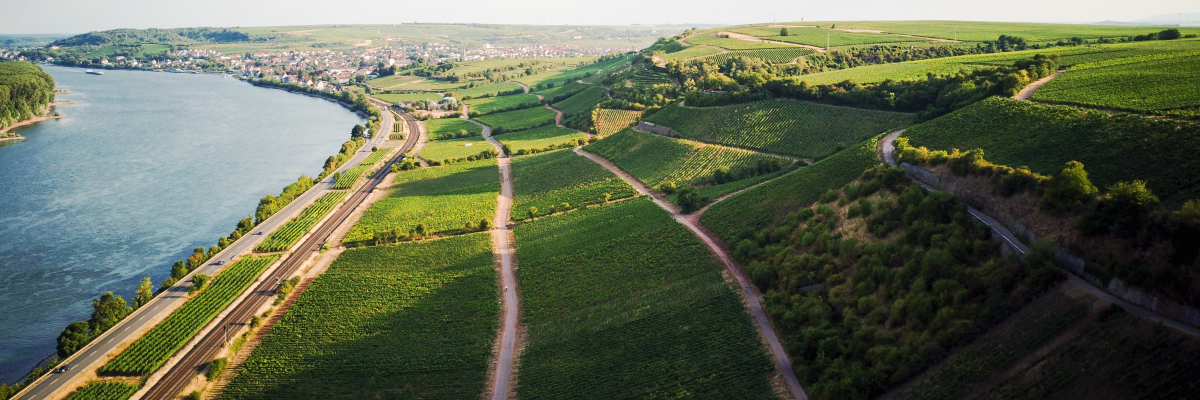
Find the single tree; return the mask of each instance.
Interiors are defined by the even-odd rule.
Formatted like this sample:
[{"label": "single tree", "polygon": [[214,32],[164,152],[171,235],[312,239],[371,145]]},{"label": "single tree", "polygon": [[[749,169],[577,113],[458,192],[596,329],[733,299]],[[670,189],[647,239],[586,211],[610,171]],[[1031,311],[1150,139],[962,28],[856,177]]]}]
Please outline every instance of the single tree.
[{"label": "single tree", "polygon": [[66,358],[87,344],[91,340],[90,331],[90,327],[88,321],[79,321],[70,324],[62,331],[57,339],[57,353],[60,358]]},{"label": "single tree", "polygon": [[130,311],[125,300],[121,296],[115,295],[111,292],[106,292],[100,296],[100,298],[92,302],[94,310],[90,322],[92,330],[98,333],[103,332],[110,328],[127,315]]},{"label": "single tree", "polygon": [[361,125],[356,125],[352,128],[351,135],[351,139],[353,140],[362,138],[366,128]]},{"label": "single tree", "polygon": [[1077,161],[1071,161],[1067,163],[1046,182],[1043,197],[1041,204],[1045,210],[1057,213],[1075,209],[1092,198],[1099,191],[1090,181],[1083,164]]},{"label": "single tree", "polygon": [[786,27],[782,28],[781,28],[779,36],[790,36],[790,30]]},{"label": "single tree", "polygon": [[137,289],[137,295],[134,304],[134,309],[139,308],[153,299],[153,289],[151,279],[150,277],[145,277],[141,282]]}]

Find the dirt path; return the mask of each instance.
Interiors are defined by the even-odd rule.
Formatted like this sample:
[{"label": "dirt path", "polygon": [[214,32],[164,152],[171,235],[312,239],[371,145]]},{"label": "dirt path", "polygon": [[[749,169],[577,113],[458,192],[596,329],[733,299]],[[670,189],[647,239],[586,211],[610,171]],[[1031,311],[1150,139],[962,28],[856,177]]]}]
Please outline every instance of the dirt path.
[{"label": "dirt path", "polygon": [[648,188],[644,184],[604,158],[585,151],[580,148],[574,148],[575,152],[602,166],[623,179],[642,194],[649,195],[655,204],[669,212],[675,220],[686,227],[705,243],[724,265],[727,270],[737,281],[742,296],[749,308],[760,334],[765,341],[778,371],[782,374],[788,388],[797,400],[808,400],[796,376],[789,358],[761,304],[760,295],[750,281],[748,277],[703,226],[689,219],[686,215],[680,214],[673,204]]},{"label": "dirt path", "polygon": [[541,101],[545,99],[545,97],[543,95],[539,94],[535,94],[535,96],[537,96],[540,102]]},{"label": "dirt path", "polygon": [[822,47],[786,42],[763,39],[755,36],[731,32],[724,31],[716,33],[719,35],[726,35],[731,39],[736,39],[745,41],[767,43],[796,47],[800,47],[810,49],[820,53],[826,52],[826,49]]},{"label": "dirt path", "polygon": [[523,88],[524,89],[524,93],[529,93],[530,91],[530,87],[527,85],[521,82],[516,81],[512,81],[512,82],[517,84]]},{"label": "dirt path", "polygon": [[556,127],[564,127],[562,124],[563,112],[560,110],[555,108],[548,104],[546,104],[545,107],[556,112],[555,123]]},{"label": "dirt path", "polygon": [[1054,74],[1040,79],[1029,84],[1014,96],[1013,99],[1020,100],[1031,100],[1033,93],[1043,85],[1053,79],[1061,75],[1065,71],[1061,70]]},{"label": "dirt path", "polygon": [[514,269],[513,233],[510,227],[510,214],[512,205],[513,193],[511,158],[503,153],[502,144],[491,135],[491,126],[471,120],[484,128],[483,135],[501,155],[497,159],[501,183],[501,191],[498,197],[496,214],[493,222],[494,228],[490,231],[493,251],[499,265],[503,311],[503,323],[499,334],[500,342],[499,354],[495,361],[495,371],[490,374],[494,379],[490,387],[493,400],[509,399],[512,389],[513,368],[519,331],[519,304]]}]

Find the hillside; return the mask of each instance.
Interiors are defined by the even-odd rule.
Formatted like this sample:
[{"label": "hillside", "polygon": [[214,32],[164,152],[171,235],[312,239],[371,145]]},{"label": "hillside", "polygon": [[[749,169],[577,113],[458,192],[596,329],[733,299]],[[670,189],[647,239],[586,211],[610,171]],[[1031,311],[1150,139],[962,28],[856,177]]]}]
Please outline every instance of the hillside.
[{"label": "hillside", "polygon": [[0,131],[16,123],[45,113],[47,105],[54,101],[55,82],[52,76],[42,71],[40,67],[30,63],[17,61],[13,62],[0,62]]}]

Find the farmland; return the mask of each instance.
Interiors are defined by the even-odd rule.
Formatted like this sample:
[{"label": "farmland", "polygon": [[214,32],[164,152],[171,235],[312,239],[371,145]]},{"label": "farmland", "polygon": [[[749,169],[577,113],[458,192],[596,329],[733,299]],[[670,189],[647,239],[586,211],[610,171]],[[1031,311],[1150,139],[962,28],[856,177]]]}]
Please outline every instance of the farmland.
[{"label": "farmland", "polygon": [[395,86],[424,80],[425,78],[415,76],[401,75],[393,75],[367,81],[366,83],[373,86],[381,88],[389,88]]},{"label": "farmland", "polygon": [[390,153],[393,148],[389,147],[381,148],[374,151],[359,164],[364,165],[372,166],[381,161]]},{"label": "farmland", "polygon": [[487,97],[463,101],[470,106],[469,112],[473,117],[492,113],[508,111],[537,106],[541,104],[536,95],[530,94],[519,94],[495,97]]},{"label": "farmland", "polygon": [[329,192],[317,200],[299,215],[275,231],[254,250],[261,252],[274,252],[287,250],[306,234],[338,204],[345,198],[347,192],[341,191]]},{"label": "farmland", "polygon": [[250,355],[244,367],[223,391],[220,399],[322,398],[333,399],[373,399],[381,397],[411,399],[457,399],[478,397],[485,387],[485,375],[497,324],[496,283],[488,234],[482,233],[436,240],[345,250],[323,275],[318,276]]},{"label": "farmland", "polygon": [[119,382],[91,382],[67,396],[65,400],[124,400],[129,398],[140,388],[136,385]]},{"label": "farmland", "polygon": [[394,179],[395,185],[384,197],[373,204],[346,236],[344,241],[348,243],[368,241],[374,238],[376,232],[400,230],[404,233],[411,233],[419,224],[423,226],[426,234],[445,234],[462,232],[467,223],[476,224],[481,220],[491,220],[495,210],[499,184],[495,160],[471,161],[433,168],[420,169],[398,172]]},{"label": "farmland", "polygon": [[781,28],[740,28],[731,30],[733,32],[746,34],[769,40],[787,42],[822,47],[828,45],[832,47],[852,45],[904,42],[928,42],[927,40],[902,36],[868,33],[854,33],[830,29],[810,28],[790,28],[789,36],[779,36]]},{"label": "farmland", "polygon": [[1069,106],[1051,106],[1006,99],[992,98],[911,128],[905,134],[914,146],[924,146],[933,149],[983,149],[987,161],[1010,166],[1028,166],[1032,171],[1049,175],[1072,159],[1084,163],[1091,181],[1100,188],[1120,181],[1145,180],[1149,189],[1165,201],[1179,202],[1200,197],[1200,163],[1191,150],[1200,147],[1200,123],[1163,120],[1127,114],[1109,114],[1097,111],[1083,111]]},{"label": "farmland", "polygon": [[648,186],[652,187],[657,185],[681,167],[701,146],[697,144],[627,129],[610,136],[604,140],[588,145],[584,149],[607,159]]},{"label": "farmland", "polygon": [[519,155],[556,149],[565,146],[573,146],[588,139],[588,135],[577,131],[552,125],[548,125],[537,128],[495,136],[499,141],[509,149],[509,153],[513,155]]},{"label": "farmland", "polygon": [[[439,140],[463,136],[474,137],[482,135],[483,128],[480,126],[469,121],[459,118],[441,118],[428,120],[424,122],[428,130],[429,135],[432,140]],[[460,132],[466,130],[466,136]]]},{"label": "farmland", "polygon": [[602,73],[602,70],[607,70],[621,65],[630,60],[630,57],[626,56],[605,61],[581,65],[570,69],[561,69],[553,70],[526,76],[517,77],[515,80],[531,86],[535,86],[541,83],[551,83],[560,84],[565,81],[581,78],[588,74],[593,74]]},{"label": "farmland", "polygon": [[459,159],[477,155],[485,151],[495,151],[493,146],[489,143],[480,135],[473,135],[475,136],[464,138],[437,140],[429,142],[421,152],[419,156],[426,160],[435,161],[445,163],[448,159],[452,162]]},{"label": "farmland", "polygon": [[1174,52],[1151,55],[1116,59],[1077,65],[1059,77],[1049,82],[1034,93],[1034,100],[1147,113],[1167,113],[1171,110],[1192,109],[1193,115],[1200,118],[1200,70],[1193,67],[1200,64],[1200,51]]},{"label": "farmland", "polygon": [[152,372],[160,366],[250,286],[264,270],[278,259],[278,254],[260,257],[243,257],[214,278],[207,288],[191,299],[101,368],[99,372],[106,375],[120,375],[141,376]]},{"label": "farmland", "polygon": [[794,62],[796,58],[815,52],[810,49],[792,47],[790,48],[782,48],[759,50],[738,51],[714,55],[704,59],[720,64],[724,64],[729,60],[738,57],[758,58],[770,63],[777,64],[785,64]]},{"label": "farmland", "polygon": [[589,205],[604,203],[606,193],[610,201],[638,195],[632,187],[597,164],[568,150],[564,149],[526,157],[515,157],[512,162],[514,192],[512,220],[523,220],[528,218],[530,208],[536,208],[539,215],[552,211],[564,211]]},{"label": "farmland", "polygon": [[767,376],[773,369],[737,296],[722,280],[720,268],[700,241],[645,197],[548,218],[517,226],[514,230],[521,258],[518,274],[523,287],[525,321],[529,339],[522,355],[518,395],[524,398],[612,398],[657,397],[687,393],[690,397],[754,399],[775,398]]},{"label": "farmland", "polygon": [[639,111],[606,109],[599,109],[595,123],[597,137],[602,138],[606,137],[628,127],[635,125],[643,112]]},{"label": "farmland", "polygon": [[560,110],[564,113],[564,117],[572,116],[578,114],[590,112],[599,102],[605,99],[605,89],[594,86],[578,93],[567,99],[553,104],[554,107]]},{"label": "farmland", "polygon": [[451,89],[452,93],[461,99],[474,98],[478,98],[486,96],[495,96],[500,93],[513,91],[522,89],[521,86],[511,82],[500,82],[492,84],[485,84],[471,88],[457,88]]},{"label": "farmland", "polygon": [[564,85],[560,84],[554,87],[535,91],[534,93],[543,95],[546,98],[543,100],[550,102],[556,102],[564,100],[580,92],[593,87],[589,85],[572,82]]},{"label": "farmland", "polygon": [[512,132],[530,129],[546,125],[553,124],[556,114],[553,110],[550,110],[543,107],[536,107],[527,109],[494,114],[484,116],[477,118],[477,120],[492,127],[493,129],[493,134],[499,134],[507,132]]},{"label": "farmland", "polygon": [[752,151],[716,145],[706,145],[688,159],[677,169],[665,178],[661,182],[673,182],[677,184],[690,184],[694,186],[709,184],[715,173],[720,170],[727,172],[753,168],[757,165],[764,162],[779,161],[780,165],[787,166],[792,160],[764,154]]},{"label": "farmland", "polygon": [[419,92],[415,93],[382,94],[374,94],[371,96],[393,104],[398,103],[406,103],[424,100],[437,102],[444,97],[441,93],[429,92]]},{"label": "farmland", "polygon": [[790,47],[788,45],[769,43],[755,42],[737,39],[716,37],[714,33],[702,31],[691,36],[686,39],[689,43],[701,45],[707,45],[732,50],[753,50]]},{"label": "farmland", "polygon": [[849,145],[884,132],[902,127],[912,122],[913,117],[909,114],[840,107],[788,100],[775,100],[740,104],[724,107],[697,108],[671,105],[647,118],[651,122],[671,128],[682,136],[702,141],[808,158],[823,158]]},{"label": "farmland", "polygon": [[[1156,31],[1156,27],[1064,24],[960,21],[826,21],[822,22],[791,23],[788,25],[819,25],[823,27],[835,25],[840,29],[859,29],[884,31],[889,33],[977,42],[996,40],[998,36],[1003,34],[1020,36],[1031,41],[1049,41],[1074,37],[1093,39],[1104,37],[1111,38],[1136,35]],[[1199,28],[1181,28],[1182,33],[1200,33]],[[799,31],[813,28],[795,28],[791,31]]]},{"label": "farmland", "polygon": [[370,164],[360,164],[350,168],[338,175],[336,181],[333,186],[333,189],[338,190],[343,190],[352,188],[354,185],[371,166]]},{"label": "farmland", "polygon": [[670,84],[673,82],[670,77],[665,74],[659,72],[643,69],[637,71],[634,75],[630,77],[629,82],[635,85],[644,86],[662,84]]},{"label": "farmland", "polygon": [[683,60],[708,56],[722,53],[722,50],[714,47],[699,45],[695,45],[676,52],[666,54],[664,58],[668,62],[678,60]]}]

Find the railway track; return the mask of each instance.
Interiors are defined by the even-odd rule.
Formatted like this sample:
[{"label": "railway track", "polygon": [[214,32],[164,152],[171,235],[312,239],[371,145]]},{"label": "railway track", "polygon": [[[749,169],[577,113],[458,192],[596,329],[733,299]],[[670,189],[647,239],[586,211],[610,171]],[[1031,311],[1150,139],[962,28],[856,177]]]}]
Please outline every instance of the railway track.
[{"label": "railway track", "polygon": [[[225,346],[225,327],[237,328],[246,323],[266,302],[273,301],[276,282],[284,280],[291,276],[316,252],[320,249],[332,234],[368,196],[390,171],[390,166],[402,159],[404,154],[412,149],[420,135],[407,135],[405,142],[396,156],[391,159],[364,184],[322,225],[288,256],[286,260],[255,288],[253,292],[241,302],[233,306],[233,310],[195,346],[189,349],[182,359],[171,368],[142,398],[148,400],[172,400],[178,398],[206,364]],[[417,121],[407,114],[399,114],[409,126],[411,132],[419,132]],[[383,131],[390,132],[391,123],[386,120],[380,125]]]}]

